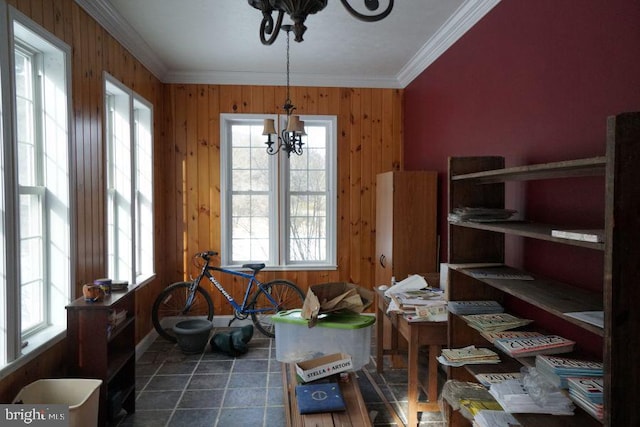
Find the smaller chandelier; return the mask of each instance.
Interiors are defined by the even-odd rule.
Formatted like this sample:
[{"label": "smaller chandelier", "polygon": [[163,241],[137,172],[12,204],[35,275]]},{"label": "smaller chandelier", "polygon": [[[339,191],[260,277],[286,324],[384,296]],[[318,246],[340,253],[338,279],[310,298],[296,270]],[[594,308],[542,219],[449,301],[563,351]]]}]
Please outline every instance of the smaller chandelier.
[{"label": "smaller chandelier", "polygon": [[[275,155],[281,150],[285,151],[289,158],[292,152],[298,155],[302,155],[303,151],[303,146],[302,137],[306,135],[304,128],[304,121],[300,120],[299,116],[291,114],[297,109],[291,102],[289,85],[290,79],[290,61],[289,57],[290,43],[289,34],[294,26],[290,25],[282,25],[281,29],[287,32],[286,57],[286,90],[287,96],[283,108],[287,115],[287,122],[285,127],[279,135],[275,128],[275,123],[274,119],[265,119],[264,122],[263,134],[268,138],[265,143],[267,146],[266,152],[271,155]],[[272,135],[275,135],[276,141],[272,140]]]},{"label": "smaller chandelier", "polygon": [[[260,28],[260,37],[262,44],[267,45],[273,44],[281,28],[284,13],[286,13],[294,23],[293,28],[295,36],[295,41],[299,42],[303,41],[303,35],[307,28],[304,23],[309,14],[314,14],[322,10],[327,6],[328,0],[248,0],[249,4],[262,12],[263,17]],[[385,18],[391,13],[394,4],[394,0],[388,0],[388,7],[379,13],[371,15],[362,14],[353,8],[350,3],[351,0],[340,0],[345,9],[354,17],[359,20],[366,22],[374,22],[379,21]],[[369,11],[376,12],[380,8],[380,4],[379,0],[362,0]],[[278,14],[274,26],[274,21],[272,14],[275,10]]]}]

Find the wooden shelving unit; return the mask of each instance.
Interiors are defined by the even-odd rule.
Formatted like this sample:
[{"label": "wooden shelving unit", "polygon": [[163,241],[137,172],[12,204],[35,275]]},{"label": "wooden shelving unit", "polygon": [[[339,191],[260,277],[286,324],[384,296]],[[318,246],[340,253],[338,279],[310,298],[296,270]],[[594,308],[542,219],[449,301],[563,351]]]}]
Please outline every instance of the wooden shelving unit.
[{"label": "wooden shelving unit", "polygon": [[[113,293],[100,302],[87,302],[81,297],[67,306],[67,320],[68,366],[70,375],[75,377],[103,379],[100,393],[100,403],[98,421],[98,426],[105,426],[111,415],[121,407],[129,413],[135,412],[135,290],[131,288],[126,291]],[[110,314],[126,310],[126,317],[116,326],[110,320]]]},{"label": "wooden shelving unit", "polygon": [[[573,417],[544,415],[521,414],[515,415],[523,426],[567,427],[640,425],[639,392],[640,371],[632,349],[640,348],[640,312],[637,308],[640,292],[640,113],[626,113],[608,118],[606,156],[507,168],[502,157],[451,157],[449,164],[449,208],[466,207],[505,208],[505,182],[600,176],[605,182],[604,243],[594,243],[551,237],[552,225],[525,221],[509,221],[485,223],[467,222],[449,222],[449,256],[450,270],[448,294],[451,300],[495,299],[502,302],[506,296],[514,297],[602,338],[603,346],[605,397],[605,415],[602,423],[578,408]],[[505,263],[505,235],[546,241],[603,252],[604,263],[602,291],[589,291],[529,272],[533,280],[476,279],[468,271],[470,263]],[[459,317],[451,315],[449,321],[449,347],[459,347],[471,344],[488,346],[487,342]],[[566,312],[604,310],[605,324],[602,328],[568,317]],[[448,368],[449,379],[475,381],[472,372],[467,368]],[[453,426],[471,426],[470,422],[456,412],[449,411],[449,424]]]}]

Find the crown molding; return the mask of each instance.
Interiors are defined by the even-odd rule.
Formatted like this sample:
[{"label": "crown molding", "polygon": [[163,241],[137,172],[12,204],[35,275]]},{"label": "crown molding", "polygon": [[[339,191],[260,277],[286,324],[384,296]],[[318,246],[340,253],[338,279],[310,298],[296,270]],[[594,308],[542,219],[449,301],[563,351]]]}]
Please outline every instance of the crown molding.
[{"label": "crown molding", "polygon": [[397,76],[398,85],[403,88],[407,86],[420,74],[448,49],[491,10],[501,1],[499,0],[467,0],[457,10],[402,69]]},{"label": "crown molding", "polygon": [[[383,88],[405,88],[420,74],[501,1],[499,0],[466,0],[458,9],[402,69],[396,76],[387,76],[364,78],[360,75],[356,76],[320,75],[314,74],[296,75],[296,85],[318,87],[360,87]],[[161,81],[167,83],[277,85],[282,78],[281,74],[244,72],[175,72],[168,70],[162,61],[153,52],[131,25],[120,16],[107,0],[73,0],[100,24],[138,60]]]},{"label": "crown molding", "polygon": [[[211,84],[234,85],[254,85],[285,86],[282,73],[242,72],[221,72],[168,72],[165,77],[164,83],[185,84]],[[292,79],[291,86],[326,87],[378,88],[400,88],[397,79],[393,77],[364,77],[360,75],[355,76],[343,75],[311,74],[296,73]]]},{"label": "crown molding", "polygon": [[108,0],[73,0],[103,27],[155,76],[161,81],[167,72],[166,66],[143,40],[143,39],[128,22],[124,20],[121,16],[112,6]]}]

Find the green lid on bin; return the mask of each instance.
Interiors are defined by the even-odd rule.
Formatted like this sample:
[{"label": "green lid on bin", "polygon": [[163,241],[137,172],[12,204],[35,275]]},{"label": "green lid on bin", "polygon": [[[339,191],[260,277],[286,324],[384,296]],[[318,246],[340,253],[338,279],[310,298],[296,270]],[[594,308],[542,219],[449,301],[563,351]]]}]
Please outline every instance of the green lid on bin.
[{"label": "green lid on bin", "polygon": [[[331,314],[320,314],[315,327],[324,327],[338,329],[359,329],[371,326],[375,323],[375,317],[368,315],[362,315],[354,313],[335,313]],[[285,323],[299,325],[308,326],[308,320],[301,317],[301,309],[282,311],[272,316],[272,321],[278,323]]]}]

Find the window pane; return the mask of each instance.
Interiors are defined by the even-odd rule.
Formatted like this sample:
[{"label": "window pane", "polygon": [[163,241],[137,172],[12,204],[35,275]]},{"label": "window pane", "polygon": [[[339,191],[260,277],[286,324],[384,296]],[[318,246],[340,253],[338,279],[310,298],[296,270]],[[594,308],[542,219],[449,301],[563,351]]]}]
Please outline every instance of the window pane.
[{"label": "window pane", "polygon": [[38,281],[34,282],[21,284],[21,330],[24,332],[34,328],[44,322],[44,313],[43,306],[44,298],[43,281]]},{"label": "window pane", "polygon": [[291,198],[290,239],[290,256],[291,260],[298,261],[306,260],[313,261],[320,261],[325,259],[326,253],[326,235],[327,231],[326,222],[326,196],[294,195]]},{"label": "window pane", "polygon": [[42,271],[43,249],[42,216],[42,200],[37,194],[20,194],[20,260],[22,321],[21,330],[24,332],[39,325],[44,319],[44,279]]},{"label": "window pane", "polygon": [[251,155],[252,149],[247,147],[233,147],[231,156],[232,162],[232,169],[236,170],[244,168],[250,164],[251,159]]},{"label": "window pane", "polygon": [[308,178],[308,174],[306,170],[292,170],[290,173],[290,191],[306,191],[309,185]]},{"label": "window pane", "polygon": [[37,184],[36,180],[35,149],[36,140],[34,116],[34,105],[33,80],[34,73],[32,55],[20,49],[16,49],[14,57],[15,59],[15,70],[16,92],[15,100],[16,106],[16,116],[19,164],[22,166],[18,169],[19,183],[22,185],[32,186]]},{"label": "window pane", "polygon": [[[106,159],[108,190],[107,195],[108,229],[108,277],[117,280],[124,280],[135,283],[134,244],[136,234],[139,230],[134,214],[145,202],[139,198],[134,184],[135,176],[141,171],[135,170],[136,175],[132,175],[134,152],[137,148],[132,138],[132,127],[135,132],[131,107],[131,95],[107,80],[105,104],[106,117],[107,153]],[[136,250],[141,249],[136,245]]]},{"label": "window pane", "polygon": [[135,155],[135,198],[136,202],[134,216],[135,237],[134,241],[135,249],[135,276],[145,280],[154,273],[154,248],[153,181],[153,150],[152,127],[152,110],[137,97],[134,101],[134,133]]},{"label": "window pane", "polygon": [[251,174],[250,170],[233,170],[231,179],[234,192],[235,191],[247,191],[251,190]]}]

